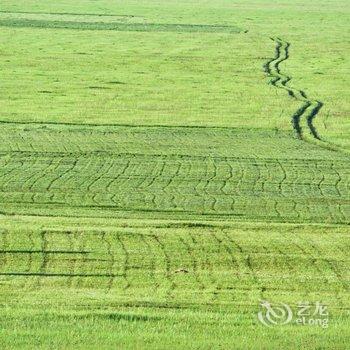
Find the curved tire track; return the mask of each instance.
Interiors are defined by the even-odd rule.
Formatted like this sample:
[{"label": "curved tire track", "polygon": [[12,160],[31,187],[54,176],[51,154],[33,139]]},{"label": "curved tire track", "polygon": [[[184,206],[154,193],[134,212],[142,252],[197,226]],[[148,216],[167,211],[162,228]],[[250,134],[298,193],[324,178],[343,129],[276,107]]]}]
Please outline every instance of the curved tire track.
[{"label": "curved tire track", "polygon": [[304,118],[310,133],[315,139],[321,140],[321,139],[313,123],[314,118],[316,117],[323,105],[321,101],[309,99],[304,91],[293,88],[288,85],[292,78],[289,76],[281,72],[280,65],[281,63],[289,58],[289,53],[290,43],[286,42],[279,38],[270,38],[276,43],[275,56],[264,64],[263,68],[267,75],[271,77],[270,83],[277,88],[283,89],[288,92],[288,95],[294,99],[303,103],[303,104],[292,116],[292,125],[299,139],[303,139],[303,130],[301,124],[303,118]]}]

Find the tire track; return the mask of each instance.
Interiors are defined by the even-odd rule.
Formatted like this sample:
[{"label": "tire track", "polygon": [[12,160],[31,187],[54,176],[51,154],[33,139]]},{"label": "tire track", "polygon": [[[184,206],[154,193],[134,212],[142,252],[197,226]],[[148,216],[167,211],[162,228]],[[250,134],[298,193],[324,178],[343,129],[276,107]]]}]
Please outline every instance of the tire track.
[{"label": "tire track", "polygon": [[275,56],[263,65],[265,73],[272,78],[269,83],[277,88],[285,90],[291,98],[303,103],[303,104],[292,116],[292,124],[298,138],[304,139],[303,133],[303,129],[301,125],[302,119],[305,119],[306,124],[310,133],[315,139],[320,140],[321,139],[313,123],[315,118],[323,106],[323,102],[316,100],[311,100],[304,91],[293,88],[288,85],[292,78],[289,76],[281,72],[280,65],[283,62],[289,59],[289,55],[290,43],[278,38],[270,38],[276,43]]}]

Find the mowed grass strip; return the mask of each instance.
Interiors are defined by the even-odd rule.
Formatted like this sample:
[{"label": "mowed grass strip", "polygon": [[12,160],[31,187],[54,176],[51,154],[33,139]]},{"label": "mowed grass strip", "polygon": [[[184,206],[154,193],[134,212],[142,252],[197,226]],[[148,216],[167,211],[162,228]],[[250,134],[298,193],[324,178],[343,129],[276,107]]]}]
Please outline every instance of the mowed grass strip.
[{"label": "mowed grass strip", "polygon": [[201,33],[228,33],[232,34],[239,33],[243,30],[234,26],[206,25],[176,24],[139,23],[117,23],[95,22],[62,21],[43,20],[23,19],[0,19],[0,26],[6,27],[27,28],[48,28],[67,29],[90,30],[104,30],[125,31],[148,32],[175,32],[184,33],[188,32],[192,33],[196,32]]},{"label": "mowed grass strip", "polygon": [[[34,213],[41,207],[41,215],[50,215],[54,213],[72,210],[70,216],[87,209],[99,216],[104,209],[111,216],[117,216],[124,212],[144,214],[166,213],[186,218],[190,215],[223,216],[227,219],[307,222],[348,223],[350,210],[348,156],[320,148],[293,137],[288,133],[277,134],[270,131],[221,128],[103,127],[3,124],[3,137],[4,143],[1,148],[0,197],[6,213]],[[251,144],[250,150],[246,148],[247,139]],[[275,147],[275,153],[270,152]]]}]

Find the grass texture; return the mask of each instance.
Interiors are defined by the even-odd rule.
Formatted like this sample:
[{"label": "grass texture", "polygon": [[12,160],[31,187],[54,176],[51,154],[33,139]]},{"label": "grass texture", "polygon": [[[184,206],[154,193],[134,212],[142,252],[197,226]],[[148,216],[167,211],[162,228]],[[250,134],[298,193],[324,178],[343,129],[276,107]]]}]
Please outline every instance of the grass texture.
[{"label": "grass texture", "polygon": [[[350,61],[346,58],[349,4],[345,1],[246,1],[216,0],[211,2],[143,0],[139,1],[83,0],[74,1],[2,0],[0,15],[0,302],[0,349],[233,349],[346,349],[349,342],[349,295],[350,151],[349,97],[346,76]],[[265,328],[256,318],[261,300],[288,304],[295,311],[301,301],[327,304],[330,313],[329,328],[291,324]]]}]

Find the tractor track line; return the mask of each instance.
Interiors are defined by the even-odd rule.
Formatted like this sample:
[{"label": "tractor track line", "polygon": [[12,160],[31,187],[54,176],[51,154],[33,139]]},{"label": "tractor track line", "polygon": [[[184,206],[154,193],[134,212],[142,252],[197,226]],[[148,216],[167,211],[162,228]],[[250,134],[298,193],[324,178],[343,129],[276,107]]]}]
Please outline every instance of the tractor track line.
[{"label": "tractor track line", "polygon": [[[313,124],[313,121],[323,106],[323,102],[310,100],[304,91],[293,88],[288,85],[292,78],[289,76],[281,72],[280,65],[283,62],[289,59],[290,55],[289,56],[290,43],[278,38],[269,38],[276,43],[275,52],[275,56],[264,64],[263,68],[266,74],[271,78],[270,83],[277,88],[286,90],[289,96],[298,101],[303,102],[303,104],[292,116],[291,121],[294,129],[299,139],[304,139],[303,134],[303,130],[301,126],[301,122],[302,118],[305,118],[307,126],[311,135],[317,140],[321,140],[316,128]],[[310,112],[307,111],[312,108]]]}]

